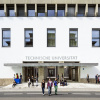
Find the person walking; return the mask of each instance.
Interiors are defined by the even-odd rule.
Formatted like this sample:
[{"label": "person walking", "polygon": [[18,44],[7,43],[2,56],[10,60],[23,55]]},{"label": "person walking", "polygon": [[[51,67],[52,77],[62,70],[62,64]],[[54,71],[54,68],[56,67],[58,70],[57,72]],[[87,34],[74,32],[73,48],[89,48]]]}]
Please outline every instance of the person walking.
[{"label": "person walking", "polygon": [[32,86],[34,86],[34,77],[32,76],[31,78]]},{"label": "person walking", "polygon": [[43,96],[44,94],[45,84],[44,79],[43,79],[41,83],[41,85]]},{"label": "person walking", "polygon": [[30,87],[31,81],[29,76],[28,79],[28,87]]},{"label": "person walking", "polygon": [[20,72],[20,76],[21,82],[22,84],[22,76]]},{"label": "person walking", "polygon": [[54,85],[55,91],[55,95],[57,95],[57,91],[58,85],[57,79],[55,77]]},{"label": "person walking", "polygon": [[38,86],[38,77],[36,75],[36,86]]},{"label": "person walking", "polygon": [[98,82],[98,73],[95,77],[96,81],[96,85]]},{"label": "person walking", "polygon": [[87,74],[87,81],[89,84],[89,74]]},{"label": "person walking", "polygon": [[49,97],[51,95],[52,85],[53,87],[53,82],[51,80],[50,78],[47,84],[48,92]]}]

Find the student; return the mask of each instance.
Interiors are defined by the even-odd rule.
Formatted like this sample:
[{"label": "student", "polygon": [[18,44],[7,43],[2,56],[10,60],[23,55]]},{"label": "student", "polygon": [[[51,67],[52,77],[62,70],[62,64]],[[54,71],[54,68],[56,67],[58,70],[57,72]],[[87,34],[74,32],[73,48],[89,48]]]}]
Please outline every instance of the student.
[{"label": "student", "polygon": [[32,76],[31,78],[32,86],[34,86],[34,77]]},{"label": "student", "polygon": [[20,76],[21,82],[22,84],[22,76],[20,72]]},{"label": "student", "polygon": [[44,80],[42,80],[41,85],[43,96],[44,94],[45,84]]},{"label": "student", "polygon": [[28,87],[30,87],[31,81],[30,82],[30,77],[28,77]]},{"label": "student", "polygon": [[57,91],[58,85],[57,79],[55,77],[54,85],[55,91],[55,95],[57,95]]},{"label": "student", "polygon": [[53,82],[51,80],[50,78],[47,84],[48,92],[49,97],[51,95],[52,85],[53,87]]}]

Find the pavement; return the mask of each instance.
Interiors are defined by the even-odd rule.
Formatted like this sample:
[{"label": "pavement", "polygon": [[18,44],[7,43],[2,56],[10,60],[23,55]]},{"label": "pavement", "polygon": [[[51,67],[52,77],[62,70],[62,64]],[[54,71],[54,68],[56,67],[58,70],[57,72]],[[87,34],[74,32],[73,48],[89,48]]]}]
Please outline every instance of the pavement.
[{"label": "pavement", "polygon": [[[71,83],[69,82],[67,86],[60,86],[60,84],[58,84],[58,91],[63,91],[61,92],[65,91],[63,92],[76,91],[83,91],[83,92],[87,91],[87,92],[91,91],[100,92],[100,84],[96,84],[86,83]],[[30,88],[28,87],[28,83],[21,83],[23,84],[19,84],[14,87],[16,88],[12,88],[12,84],[11,84],[7,86],[0,87],[0,92],[8,92],[8,91],[10,92],[15,91],[13,92],[24,91],[30,91],[37,92],[41,92],[41,83],[38,83],[38,84],[37,88],[35,83],[34,82],[34,86],[30,86]],[[45,91],[48,91],[47,86],[47,82],[46,85]],[[53,86],[52,91],[54,91],[54,87]]]}]

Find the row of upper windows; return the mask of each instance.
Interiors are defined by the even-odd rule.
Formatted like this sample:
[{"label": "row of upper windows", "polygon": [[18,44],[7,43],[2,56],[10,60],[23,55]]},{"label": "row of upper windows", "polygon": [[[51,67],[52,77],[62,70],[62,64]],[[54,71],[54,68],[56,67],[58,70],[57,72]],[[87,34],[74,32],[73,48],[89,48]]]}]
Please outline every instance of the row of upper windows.
[{"label": "row of upper windows", "polygon": [[[56,29],[54,28],[48,28],[47,31],[47,47],[56,47]],[[75,29],[71,28],[70,30],[69,28],[69,47],[78,47],[78,30],[76,27]],[[11,33],[10,29],[2,29],[2,47],[11,47]],[[33,47],[33,29],[32,28],[28,29],[30,28],[26,29],[25,30],[24,35],[25,33],[24,42],[24,46],[27,47]],[[92,29],[92,47],[100,47],[100,29]]]},{"label": "row of upper windows", "polygon": [[[5,8],[4,5],[5,4],[0,4],[0,16],[8,16],[12,17],[17,16],[23,17],[24,16],[43,16],[41,17],[46,16],[51,16],[49,17],[59,16],[67,16],[72,17],[76,16],[80,17],[89,16],[89,17],[100,16],[100,7],[99,3],[97,7],[96,8],[96,4],[88,4],[88,9],[86,6],[86,4],[78,4],[77,8],[75,4],[69,4],[68,3],[67,8],[65,4],[47,4],[47,8],[45,5],[46,4],[36,4],[38,5],[32,4],[27,4],[25,7],[25,4],[17,4],[15,9],[15,5],[13,4],[6,4]],[[56,9],[56,5],[57,7],[57,12]],[[87,12],[86,7],[88,10]],[[16,8],[16,12],[15,10]]]}]

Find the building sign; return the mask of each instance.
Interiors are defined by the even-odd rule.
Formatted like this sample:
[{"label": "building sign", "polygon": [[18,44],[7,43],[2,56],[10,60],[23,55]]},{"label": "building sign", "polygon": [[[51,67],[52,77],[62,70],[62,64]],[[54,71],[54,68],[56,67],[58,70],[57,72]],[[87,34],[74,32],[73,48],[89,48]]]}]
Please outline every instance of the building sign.
[{"label": "building sign", "polygon": [[51,60],[77,60],[77,56],[26,56],[26,60],[30,60],[28,61],[35,60],[48,60],[46,61]]}]

